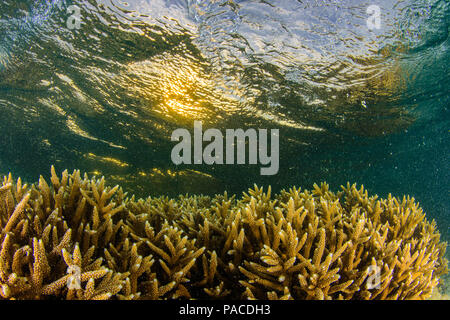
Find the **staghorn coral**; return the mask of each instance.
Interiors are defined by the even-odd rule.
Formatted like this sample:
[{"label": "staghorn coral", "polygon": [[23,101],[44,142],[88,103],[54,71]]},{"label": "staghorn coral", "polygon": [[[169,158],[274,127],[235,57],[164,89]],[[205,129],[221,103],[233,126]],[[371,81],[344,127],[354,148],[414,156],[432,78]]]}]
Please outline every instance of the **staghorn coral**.
[{"label": "staghorn coral", "polygon": [[364,188],[348,184],[338,193],[330,192],[327,184],[315,185],[312,191],[291,188],[272,196],[270,187],[266,192],[255,186],[239,199],[226,193],[213,197],[180,195],[176,200],[165,197],[138,199],[126,195],[120,187],[107,187],[104,179],[90,178],[76,170],[71,175],[65,170],[59,178],[52,166],[50,184],[41,176],[37,186],[22,184],[21,178],[14,182],[11,175],[5,177],[0,187],[0,298],[7,299],[281,299],[426,299],[439,284],[439,277],[447,272],[447,261],[443,258],[446,244],[442,243],[434,221],[428,223],[422,210],[412,197],[398,199],[389,195],[387,199],[370,196]]}]

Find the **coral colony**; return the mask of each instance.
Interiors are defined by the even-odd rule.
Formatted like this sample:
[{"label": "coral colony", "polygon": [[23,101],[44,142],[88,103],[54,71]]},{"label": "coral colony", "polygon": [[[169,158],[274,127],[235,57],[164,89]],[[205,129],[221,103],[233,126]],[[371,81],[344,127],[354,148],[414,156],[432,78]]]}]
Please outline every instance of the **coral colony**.
[{"label": "coral colony", "polygon": [[[194,121],[193,158],[192,162],[192,141],[191,133],[186,129],[179,128],[172,133],[171,140],[176,141],[182,140],[172,149],[171,158],[173,163],[177,165],[182,164],[235,164],[235,145],[237,150],[236,154],[237,160],[237,164],[246,164],[246,139],[248,139],[248,164],[257,164],[259,159],[260,164],[269,166],[260,169],[261,175],[274,175],[278,173],[279,167],[279,129],[270,129],[270,138],[271,154],[268,156],[268,138],[267,129],[259,129],[258,132],[254,129],[249,129],[245,131],[241,129],[227,129],[225,136],[225,148],[226,156],[224,162],[224,137],[221,131],[217,129],[208,129],[203,134],[201,121]],[[203,142],[211,142],[206,146],[203,150]]]},{"label": "coral colony", "polygon": [[336,193],[330,191],[327,184],[315,185],[312,191],[291,188],[276,195],[255,186],[239,198],[225,194],[213,197],[201,196],[180,196],[174,200],[166,197],[139,199],[128,197],[119,186],[108,187],[103,179],[82,177],[77,170],[70,174],[65,170],[59,177],[52,166],[50,186],[41,175],[38,186],[23,184],[20,178],[14,181],[10,173],[0,184],[0,297],[4,299],[303,299],[426,299],[439,282],[439,277],[447,272],[447,262],[444,258],[446,244],[442,243],[434,221],[428,223],[422,210],[413,198],[405,197],[401,199],[390,196],[384,199],[369,195],[364,188],[348,184]]}]

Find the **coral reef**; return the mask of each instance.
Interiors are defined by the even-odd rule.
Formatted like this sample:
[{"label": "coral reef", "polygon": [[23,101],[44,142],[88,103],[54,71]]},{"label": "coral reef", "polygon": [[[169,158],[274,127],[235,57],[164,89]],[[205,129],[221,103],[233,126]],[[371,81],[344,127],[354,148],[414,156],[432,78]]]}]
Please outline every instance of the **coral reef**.
[{"label": "coral reef", "polygon": [[138,199],[129,196],[120,188],[106,186],[105,179],[82,177],[79,171],[57,175],[52,166],[50,184],[41,176],[38,184],[29,186],[13,179],[11,175],[5,177],[0,187],[0,297],[4,299],[245,299],[422,299],[430,297],[441,276],[447,272],[447,261],[444,257],[446,243],[442,243],[434,221],[428,223],[422,210],[412,197],[400,199],[390,196],[386,199],[370,196],[364,188],[348,184],[336,193],[330,191],[327,184],[315,185],[311,192],[293,188],[272,196],[270,188],[266,191],[255,186],[239,199],[224,194],[213,197],[201,196],[179,196],[176,200],[165,197]]}]

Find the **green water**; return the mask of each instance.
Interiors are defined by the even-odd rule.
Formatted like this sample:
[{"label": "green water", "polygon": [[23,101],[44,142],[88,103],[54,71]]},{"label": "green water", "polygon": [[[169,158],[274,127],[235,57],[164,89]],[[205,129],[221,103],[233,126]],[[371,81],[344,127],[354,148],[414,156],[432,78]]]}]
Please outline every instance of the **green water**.
[{"label": "green water", "polygon": [[[76,168],[94,175],[104,175],[111,184],[121,184],[126,190],[139,196],[163,194],[241,192],[254,184],[271,185],[276,190],[294,185],[310,188],[314,182],[327,181],[334,190],[348,181],[363,184],[371,192],[381,196],[411,194],[418,200],[430,218],[435,218],[445,239],[449,239],[450,215],[449,209],[450,101],[449,57],[450,2],[442,0],[376,1],[381,13],[380,29],[369,30],[367,25],[369,1],[127,1],[1,1],[0,6],[0,173],[10,172],[28,181],[36,181],[41,173],[48,177],[52,163],[59,170]],[[170,156],[174,143],[169,139],[176,128],[192,129],[194,120],[203,120],[204,127],[222,130],[237,128],[280,129],[280,170],[275,176],[261,176],[256,165],[173,165]]]}]

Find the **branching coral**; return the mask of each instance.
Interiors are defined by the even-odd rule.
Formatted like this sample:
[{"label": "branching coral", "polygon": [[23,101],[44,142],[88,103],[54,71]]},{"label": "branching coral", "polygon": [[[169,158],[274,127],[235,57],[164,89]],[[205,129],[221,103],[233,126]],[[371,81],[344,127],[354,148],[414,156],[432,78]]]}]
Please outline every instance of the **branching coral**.
[{"label": "branching coral", "polygon": [[6,299],[176,299],[423,299],[430,296],[441,275],[447,272],[447,261],[443,258],[446,244],[442,243],[434,221],[430,223],[413,198],[405,197],[401,200],[391,196],[386,199],[369,196],[366,190],[349,184],[337,193],[330,192],[327,184],[315,185],[312,191],[293,188],[274,196],[255,186],[239,199],[224,194],[213,197],[199,196],[179,196],[176,200],[164,197],[141,199],[127,196],[118,186],[109,188],[103,179],[81,177],[79,170],[69,174],[65,170],[59,178],[52,166],[50,186],[41,175],[38,185],[24,185],[20,178],[14,182],[11,175],[4,177],[0,190],[0,297]]}]

